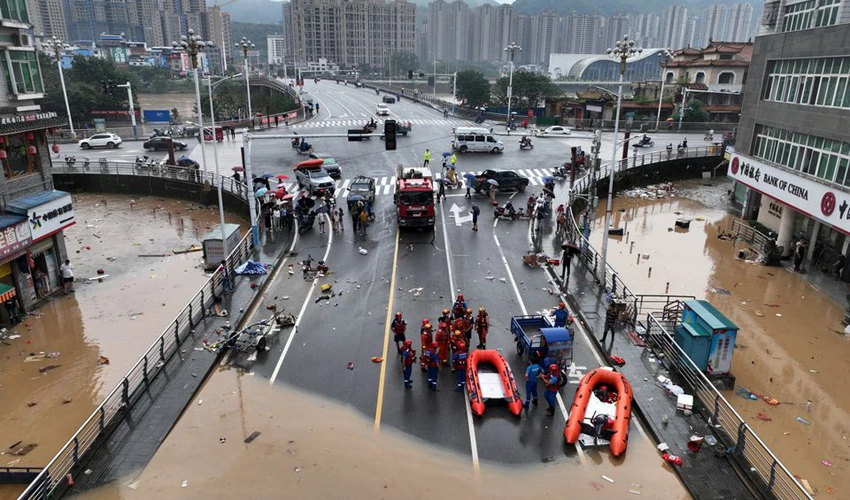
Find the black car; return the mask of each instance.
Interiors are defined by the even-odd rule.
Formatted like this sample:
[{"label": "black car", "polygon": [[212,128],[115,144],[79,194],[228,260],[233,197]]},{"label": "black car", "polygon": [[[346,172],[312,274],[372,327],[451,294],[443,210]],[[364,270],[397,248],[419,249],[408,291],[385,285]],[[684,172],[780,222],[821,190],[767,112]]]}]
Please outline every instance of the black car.
[{"label": "black car", "polygon": [[386,103],[391,104],[395,103],[396,101],[395,97],[388,95],[384,95],[382,98],[382,102]]},{"label": "black car", "polygon": [[[150,150],[154,151],[159,150],[169,150],[169,143],[172,139],[170,137],[158,136],[150,139],[143,144],[143,148],[146,150]],[[175,140],[173,142],[175,150],[183,151],[187,149],[188,147],[186,143]]]},{"label": "black car", "polygon": [[489,180],[493,180],[498,183],[497,190],[516,190],[523,191],[529,184],[529,179],[509,170],[496,170],[492,169],[485,171],[474,179],[472,186],[474,190],[478,193],[489,190]]}]

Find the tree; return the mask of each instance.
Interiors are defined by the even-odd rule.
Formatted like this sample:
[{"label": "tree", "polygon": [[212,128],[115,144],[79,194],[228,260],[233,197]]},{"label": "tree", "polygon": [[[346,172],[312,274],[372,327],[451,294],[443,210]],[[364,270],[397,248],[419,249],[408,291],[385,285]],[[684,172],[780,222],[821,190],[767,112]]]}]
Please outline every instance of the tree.
[{"label": "tree", "polygon": [[[710,119],[710,114],[703,109],[705,105],[702,101],[695,99],[688,102],[685,109],[683,122],[708,122]],[[681,110],[678,112],[673,114],[673,119],[678,120],[679,118],[679,114]]]},{"label": "tree", "polygon": [[[558,86],[553,83],[548,75],[525,71],[514,71],[513,78],[513,97],[511,101],[512,108],[536,108],[544,99],[561,96],[562,92]],[[493,98],[498,104],[507,105],[507,89],[510,77],[502,77],[497,80]]]},{"label": "tree", "polygon": [[408,71],[412,70],[416,75],[419,70],[419,61],[417,56],[411,52],[397,52],[390,53],[390,63],[393,76],[400,74],[407,75]]},{"label": "tree", "polygon": [[466,70],[457,73],[457,97],[465,102],[467,107],[476,108],[489,103],[490,99],[490,86],[482,73],[472,70]]}]

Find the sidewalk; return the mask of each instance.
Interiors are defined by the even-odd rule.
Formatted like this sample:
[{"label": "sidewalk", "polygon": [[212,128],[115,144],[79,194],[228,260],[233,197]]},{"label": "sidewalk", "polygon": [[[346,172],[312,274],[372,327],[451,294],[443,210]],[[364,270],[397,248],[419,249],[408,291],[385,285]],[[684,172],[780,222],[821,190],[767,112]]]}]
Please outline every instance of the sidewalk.
[{"label": "sidewalk", "polygon": [[[222,298],[221,307],[230,313],[227,317],[205,316],[180,347],[181,355],[171,357],[163,368],[163,373],[154,380],[116,426],[90,455],[84,456],[72,472],[75,483],[71,491],[76,495],[99,487],[116,480],[125,479],[132,474],[139,472],[152,458],[186,407],[190,404],[209,371],[217,364],[219,357],[205,350],[197,350],[203,347],[202,340],[226,321],[235,326],[249,313],[253,302],[261,296],[274,269],[270,269],[268,274],[259,276],[232,276],[234,291]],[[252,258],[278,267],[290,246],[295,232],[272,235],[263,234],[260,249],[254,251]]]}]

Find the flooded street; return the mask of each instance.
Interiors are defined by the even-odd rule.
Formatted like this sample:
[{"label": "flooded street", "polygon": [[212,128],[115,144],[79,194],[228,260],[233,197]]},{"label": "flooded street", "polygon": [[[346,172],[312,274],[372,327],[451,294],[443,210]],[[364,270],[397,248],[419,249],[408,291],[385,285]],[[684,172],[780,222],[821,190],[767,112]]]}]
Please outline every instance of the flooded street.
[{"label": "flooded street", "polygon": [[238,370],[222,369],[207,381],[202,391],[207,397],[190,405],[149,465],[140,474],[83,496],[89,499],[198,498],[434,498],[525,498],[539,494],[562,495],[567,486],[571,494],[617,499],[634,498],[631,488],[645,498],[688,499],[674,473],[663,463],[654,447],[647,440],[637,440],[629,449],[621,468],[605,455],[590,453],[587,466],[545,464],[526,471],[520,468],[507,469],[484,463],[480,472],[474,472],[470,460],[385,428],[375,434],[372,420],[351,409],[290,388],[272,387],[264,378],[248,376]]},{"label": "flooded street", "polygon": [[[136,198],[132,210],[128,196],[82,194],[74,197],[78,223],[65,231],[69,259],[75,267],[76,293],[65,295],[60,291],[9,332],[12,337],[0,342],[0,432],[3,454],[0,459],[2,466],[44,466],[179,312],[207,279],[200,267],[201,252],[193,252],[176,255],[171,250],[184,250],[200,242],[205,234],[218,226],[218,212],[180,201],[155,198]],[[228,222],[243,223],[240,219],[228,216]],[[22,448],[29,453],[11,454]]]},{"label": "flooded street", "polygon": [[[744,244],[717,239],[718,232],[731,230],[732,216],[725,211],[728,181],[708,188],[699,181],[679,184],[680,194],[672,199],[654,200],[622,197],[615,200],[613,226],[626,228],[627,236],[610,238],[608,260],[634,294],[665,294],[680,294],[708,300],[740,328],[732,369],[738,387],[782,401],[778,406],[771,406],[761,400],[751,401],[728,391],[725,396],[793,474],[808,480],[813,486],[838,498],[850,498],[850,395],[845,388],[850,376],[850,341],[842,333],[843,309],[799,275],[784,267],[767,267],[735,258]],[[600,249],[606,202],[601,200],[591,242]],[[692,219],[689,231],[673,227],[678,217]],[[810,412],[806,408],[806,400],[812,401]]]}]

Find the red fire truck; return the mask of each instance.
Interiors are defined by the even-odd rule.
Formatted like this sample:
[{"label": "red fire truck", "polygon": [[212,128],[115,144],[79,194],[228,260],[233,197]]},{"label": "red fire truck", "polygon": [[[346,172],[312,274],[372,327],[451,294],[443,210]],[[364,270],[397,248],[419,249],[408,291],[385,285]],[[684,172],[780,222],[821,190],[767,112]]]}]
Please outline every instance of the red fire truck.
[{"label": "red fire truck", "polygon": [[397,207],[397,218],[399,227],[433,227],[435,223],[434,186],[432,175],[429,169],[418,167],[405,167],[399,164],[397,171],[394,201]]}]

